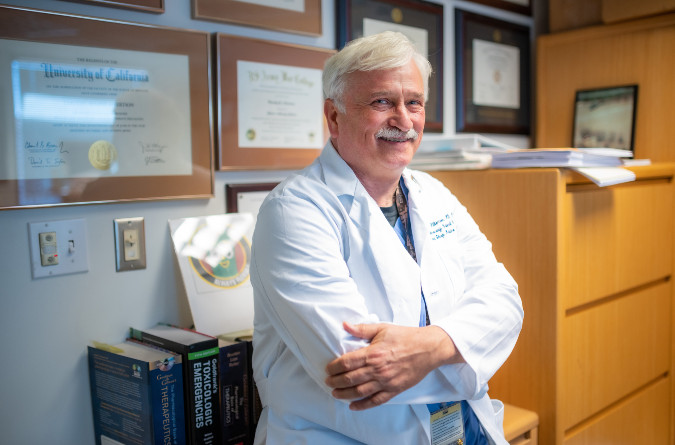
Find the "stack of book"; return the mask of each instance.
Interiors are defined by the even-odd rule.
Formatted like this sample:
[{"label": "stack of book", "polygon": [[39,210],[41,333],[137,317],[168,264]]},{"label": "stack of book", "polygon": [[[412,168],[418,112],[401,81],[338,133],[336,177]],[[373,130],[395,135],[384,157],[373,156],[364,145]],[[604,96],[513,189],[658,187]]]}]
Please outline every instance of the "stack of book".
[{"label": "stack of book", "polygon": [[142,330],[130,328],[130,336],[125,342],[113,346],[97,342],[88,347],[89,372],[96,444],[117,443],[132,444],[252,445],[261,408],[252,374],[251,360],[252,348],[252,332],[240,335],[228,335],[218,338],[191,330],[164,324]]}]

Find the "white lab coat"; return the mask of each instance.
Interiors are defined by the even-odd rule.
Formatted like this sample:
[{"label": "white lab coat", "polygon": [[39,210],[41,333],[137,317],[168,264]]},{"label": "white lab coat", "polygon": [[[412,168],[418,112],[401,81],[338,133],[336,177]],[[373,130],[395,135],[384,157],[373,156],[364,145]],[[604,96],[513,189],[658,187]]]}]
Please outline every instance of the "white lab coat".
[{"label": "white lab coat", "polygon": [[[264,407],[254,443],[326,445],[335,444],[430,444],[430,416],[425,403],[467,400],[493,443],[507,444],[503,437],[501,403],[492,403],[487,394],[488,381],[511,353],[521,329],[523,312],[515,281],[495,258],[490,245],[466,210],[441,183],[425,173],[406,169],[402,175],[409,191],[408,202],[418,263],[412,259],[372,198],[329,142],[313,165],[288,178],[267,197],[260,208],[252,244],[251,276],[254,292],[254,375]],[[451,337],[467,363],[444,366],[430,373],[423,381],[383,405],[364,411],[352,412],[345,401],[334,399],[325,383],[327,364],[338,356],[366,345],[366,341],[349,336],[342,327],[343,320],[354,323],[387,322],[407,326],[419,326],[422,288],[432,324],[442,327]]]}]

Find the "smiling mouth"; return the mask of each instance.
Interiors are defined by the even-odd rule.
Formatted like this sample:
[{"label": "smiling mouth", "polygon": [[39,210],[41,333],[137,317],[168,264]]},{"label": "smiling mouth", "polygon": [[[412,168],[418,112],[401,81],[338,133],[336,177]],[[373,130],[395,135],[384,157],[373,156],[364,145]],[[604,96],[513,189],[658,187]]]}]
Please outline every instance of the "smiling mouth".
[{"label": "smiling mouth", "polygon": [[378,131],[375,136],[376,138],[385,140],[391,142],[402,142],[413,141],[417,139],[419,135],[414,129],[410,129],[408,132],[404,132],[397,129],[389,127],[390,128],[383,128]]}]

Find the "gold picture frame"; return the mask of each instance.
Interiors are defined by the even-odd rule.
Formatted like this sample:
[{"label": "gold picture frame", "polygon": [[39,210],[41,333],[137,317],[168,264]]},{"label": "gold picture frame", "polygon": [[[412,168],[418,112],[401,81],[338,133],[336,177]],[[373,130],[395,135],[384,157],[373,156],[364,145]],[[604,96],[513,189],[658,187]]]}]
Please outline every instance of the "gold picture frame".
[{"label": "gold picture frame", "polygon": [[[0,5],[0,77],[9,84],[0,95],[0,209],[176,198],[203,198],[213,196],[213,137],[211,129],[210,35],[204,32],[135,24]],[[105,108],[104,118],[96,120],[94,110]],[[168,139],[176,130],[181,133],[178,139]]]},{"label": "gold picture frame", "polygon": [[[292,6],[284,7],[280,6],[274,7],[268,6],[265,1],[209,0],[192,0],[193,12],[193,18],[255,27],[312,36],[321,36],[322,32],[321,13],[321,0],[298,0],[285,2]],[[279,6],[283,2],[277,2]]]},{"label": "gold picture frame", "polygon": [[108,6],[118,8],[139,10],[144,12],[157,13],[164,13],[164,0],[65,0],[68,1],[77,2],[87,4],[93,4],[103,6]]},{"label": "gold picture frame", "polygon": [[[216,104],[217,114],[216,121],[218,170],[245,170],[298,169],[307,166],[317,157],[329,137],[323,111],[320,71],[316,80],[317,71],[322,70],[325,62],[336,51],[306,46],[283,43],[217,33],[216,38]],[[238,70],[242,63],[252,64],[267,67],[262,69],[297,71],[308,70],[314,75],[311,94],[320,96],[307,107],[295,107],[287,114],[297,114],[296,122],[305,119],[320,120],[314,126],[317,130],[312,148],[299,148],[290,142],[284,145],[280,134],[271,134],[272,144],[263,147],[245,146],[246,138],[239,134],[243,131],[239,124],[247,118],[240,106],[239,88],[248,79],[239,77]],[[296,103],[296,94],[291,89],[287,92],[278,88],[267,95],[243,98],[260,111],[270,102]],[[278,111],[283,114],[283,104],[267,114]],[[288,130],[288,120],[283,124]]]}]

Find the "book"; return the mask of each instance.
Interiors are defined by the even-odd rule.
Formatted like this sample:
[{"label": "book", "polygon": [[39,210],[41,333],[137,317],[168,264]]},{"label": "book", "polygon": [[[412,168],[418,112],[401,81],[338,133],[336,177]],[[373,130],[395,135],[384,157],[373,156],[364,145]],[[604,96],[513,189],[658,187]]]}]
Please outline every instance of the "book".
[{"label": "book", "polygon": [[250,421],[249,388],[252,378],[249,371],[248,346],[246,342],[235,340],[226,340],[219,337],[220,368],[219,372],[220,380],[220,393],[221,409],[222,441],[223,445],[248,445],[253,443],[253,437],[250,433],[251,427]]},{"label": "book", "polygon": [[191,330],[164,324],[159,324],[154,327],[142,330],[130,328],[130,336],[135,339],[181,354],[184,367],[184,396],[188,443],[194,445],[220,445],[221,437],[218,365],[219,359],[219,351],[217,338]]},{"label": "book", "polygon": [[151,445],[181,445],[185,443],[185,421],[184,412],[182,355],[127,340],[114,346],[94,342],[94,346],[88,346],[88,365],[96,445],[116,443]]},{"label": "book", "polygon": [[258,422],[263,409],[257,386],[253,377],[252,361],[253,347],[253,329],[243,330],[219,335],[218,338],[227,341],[237,341],[246,344],[246,368],[249,384],[246,396],[248,408],[248,428],[251,444],[254,438]]},{"label": "book", "polygon": [[[607,151],[599,152],[595,152],[588,150],[570,148],[566,149],[525,149],[511,150],[499,153],[492,153],[492,168],[513,168],[536,167],[611,167],[623,165],[622,158],[623,157],[614,152],[608,153]],[[631,156],[630,152],[622,150],[624,156]]]}]

